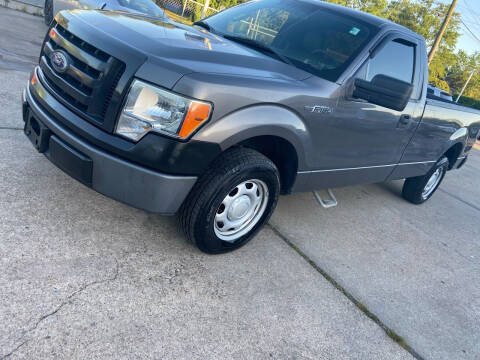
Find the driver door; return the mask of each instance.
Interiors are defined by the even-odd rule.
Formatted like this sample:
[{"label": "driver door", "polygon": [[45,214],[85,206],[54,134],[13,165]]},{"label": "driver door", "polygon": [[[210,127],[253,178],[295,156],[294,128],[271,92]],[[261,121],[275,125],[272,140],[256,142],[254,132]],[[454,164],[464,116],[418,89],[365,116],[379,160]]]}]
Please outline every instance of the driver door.
[{"label": "driver door", "polygon": [[[315,139],[315,160],[318,170],[313,172],[317,188],[324,188],[385,181],[400,160],[404,150],[414,134],[422,115],[423,107],[419,100],[421,93],[419,85],[423,79],[419,57],[419,46],[415,39],[398,38],[388,39],[373,59],[368,59],[344,87],[345,96],[341,96],[334,110],[328,118],[320,122],[311,121],[312,126],[318,128],[313,132],[317,135]],[[375,75],[383,75],[414,84],[412,97],[403,111],[398,111],[377,105],[361,99],[353,99],[346,94],[355,78],[371,81]]]}]

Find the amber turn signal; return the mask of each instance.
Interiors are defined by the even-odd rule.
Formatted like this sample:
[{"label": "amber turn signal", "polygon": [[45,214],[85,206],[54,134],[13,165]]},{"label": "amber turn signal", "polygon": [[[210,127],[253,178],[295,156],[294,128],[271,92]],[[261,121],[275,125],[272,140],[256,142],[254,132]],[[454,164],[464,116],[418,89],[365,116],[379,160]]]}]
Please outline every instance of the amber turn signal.
[{"label": "amber turn signal", "polygon": [[33,73],[30,81],[31,85],[36,85],[38,81],[37,78],[35,70]]},{"label": "amber turn signal", "polygon": [[210,115],[211,109],[211,105],[204,103],[193,101],[190,106],[179,133],[179,138],[186,138],[190,135],[201,125],[208,120]]}]

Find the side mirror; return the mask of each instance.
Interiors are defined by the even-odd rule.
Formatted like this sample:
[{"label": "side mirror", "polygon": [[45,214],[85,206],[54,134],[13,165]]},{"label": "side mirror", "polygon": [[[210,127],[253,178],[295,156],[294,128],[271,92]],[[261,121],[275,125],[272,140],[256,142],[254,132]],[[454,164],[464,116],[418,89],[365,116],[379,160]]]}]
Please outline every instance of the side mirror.
[{"label": "side mirror", "polygon": [[413,90],[412,84],[384,75],[376,75],[370,82],[362,79],[355,79],[352,96],[356,98],[362,99],[374,104],[378,105],[398,111],[403,111],[407,105]]}]

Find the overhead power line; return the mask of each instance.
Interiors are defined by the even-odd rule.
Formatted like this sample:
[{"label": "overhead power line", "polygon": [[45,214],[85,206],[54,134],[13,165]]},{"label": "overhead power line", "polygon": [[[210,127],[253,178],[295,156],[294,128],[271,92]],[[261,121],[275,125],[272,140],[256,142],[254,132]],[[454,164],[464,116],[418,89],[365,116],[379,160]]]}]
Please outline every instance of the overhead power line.
[{"label": "overhead power line", "polygon": [[460,19],[461,22],[465,28],[475,40],[477,40],[480,44],[480,38],[475,35],[475,34],[463,20],[464,19]]},{"label": "overhead power line", "polygon": [[[480,42],[480,39],[470,27],[471,26],[467,25],[464,19],[465,18],[464,14],[459,14],[461,15],[460,19],[461,23],[463,26],[467,31],[469,36],[473,38],[472,39],[478,42]],[[477,12],[473,11],[469,5],[466,0],[463,0],[466,6],[472,15],[473,14],[477,15]],[[437,0],[434,0],[434,3],[438,5],[445,5],[445,3],[443,3]]]},{"label": "overhead power line", "polygon": [[480,16],[476,11],[474,11],[467,1],[468,0],[463,0],[464,3],[467,9],[469,14],[473,15],[473,18],[476,23],[476,24],[480,26],[480,21],[478,20],[478,16]]},{"label": "overhead power line", "polygon": [[470,10],[464,6],[460,6],[459,8],[461,9],[460,12],[461,16],[465,22],[466,23],[467,23],[474,32],[479,33],[480,31],[480,23],[479,18],[480,20],[480,15],[474,15],[476,14],[470,12]]}]

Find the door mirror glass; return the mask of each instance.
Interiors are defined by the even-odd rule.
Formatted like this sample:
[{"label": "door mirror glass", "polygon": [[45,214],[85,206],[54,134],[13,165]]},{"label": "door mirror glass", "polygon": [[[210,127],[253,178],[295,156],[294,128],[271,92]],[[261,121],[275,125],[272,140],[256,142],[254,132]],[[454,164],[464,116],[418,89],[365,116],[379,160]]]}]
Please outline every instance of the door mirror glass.
[{"label": "door mirror glass", "polygon": [[384,75],[375,75],[371,81],[358,78],[354,80],[353,92],[352,97],[365,100],[371,103],[398,111],[403,111],[407,105],[412,94],[413,88],[412,84],[407,82]]}]

